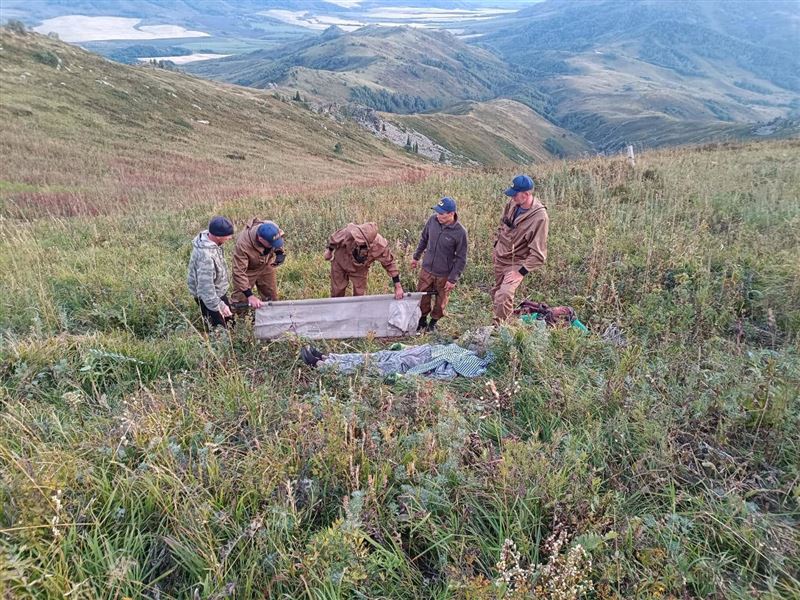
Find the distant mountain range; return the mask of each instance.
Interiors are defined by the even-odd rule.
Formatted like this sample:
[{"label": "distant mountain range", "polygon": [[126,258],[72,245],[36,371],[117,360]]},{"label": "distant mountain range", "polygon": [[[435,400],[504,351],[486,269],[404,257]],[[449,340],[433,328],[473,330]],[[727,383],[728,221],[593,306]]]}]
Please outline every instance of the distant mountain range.
[{"label": "distant mountain range", "polygon": [[[549,138],[544,156],[559,156],[588,151],[615,151],[629,143],[650,147],[750,136],[768,130],[774,135],[793,134],[800,112],[800,5],[797,1],[687,0],[548,0],[510,13],[508,0],[464,2],[433,0],[423,3],[397,0],[364,0],[360,2],[249,0],[199,3],[194,0],[46,0],[26,9],[41,20],[70,10],[89,15],[145,16],[147,25],[168,22],[211,35],[194,39],[146,41],[152,48],[117,42],[88,42],[87,47],[125,61],[162,47],[165,56],[189,53],[232,54],[227,58],[191,63],[180,67],[203,77],[302,97],[316,104],[356,104],[378,110],[403,127],[422,127],[437,145],[462,144],[452,152],[465,157],[494,156],[503,162],[513,156],[539,158]],[[500,130],[499,117],[515,123],[547,123],[547,127],[531,127],[529,142],[494,145],[486,153],[467,141],[476,131]],[[26,10],[22,0],[4,0],[5,13]],[[416,27],[370,25],[357,29],[361,23],[408,21]],[[470,135],[454,135],[457,124],[469,123]],[[458,21],[459,12],[472,15]],[[324,23],[341,23],[324,29]]]},{"label": "distant mountain range", "polygon": [[682,2],[595,0],[577,3],[564,0],[549,0],[512,14],[469,24],[460,38],[447,32],[404,27],[366,27],[349,33],[332,26],[321,35],[281,47],[188,66],[188,70],[202,76],[253,87],[276,86],[298,91],[317,101],[353,102],[392,113],[432,113],[466,101],[480,102],[503,98],[522,102],[560,129],[570,131],[598,150],[615,150],[627,143],[657,146],[748,134],[741,125],[800,116],[800,38],[797,2]]},{"label": "distant mountain range", "polygon": [[564,0],[549,0],[508,17],[502,17],[471,28],[476,43],[501,55],[507,62],[533,70],[535,87],[551,99],[553,121],[586,137],[601,148],[615,145],[624,139],[650,145],[681,142],[689,131],[724,125],[800,115],[800,3],[781,1],[657,1],[621,2],[614,0],[589,0],[577,3]]},{"label": "distant mountain range", "polygon": [[524,76],[525,68],[507,65],[502,59],[483,49],[469,45],[449,32],[403,27],[368,26],[349,33],[332,26],[320,36],[303,40],[275,50],[265,50],[218,60],[196,63],[186,68],[192,73],[236,84],[262,88],[276,85],[299,90],[315,99],[342,102],[352,101],[380,110],[402,113],[423,112],[448,106],[468,100],[486,100],[502,96],[513,96],[520,87],[518,83]]}]

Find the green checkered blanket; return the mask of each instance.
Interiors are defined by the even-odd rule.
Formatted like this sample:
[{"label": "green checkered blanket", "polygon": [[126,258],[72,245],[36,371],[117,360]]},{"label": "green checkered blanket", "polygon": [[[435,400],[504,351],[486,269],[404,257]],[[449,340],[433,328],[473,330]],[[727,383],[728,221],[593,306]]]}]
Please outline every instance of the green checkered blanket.
[{"label": "green checkered blanket", "polygon": [[434,370],[446,363],[450,365],[458,375],[470,378],[483,375],[492,358],[490,354],[483,358],[479,357],[473,352],[455,344],[450,344],[442,346],[433,346],[431,354],[431,360],[407,370],[407,375],[421,375]]}]

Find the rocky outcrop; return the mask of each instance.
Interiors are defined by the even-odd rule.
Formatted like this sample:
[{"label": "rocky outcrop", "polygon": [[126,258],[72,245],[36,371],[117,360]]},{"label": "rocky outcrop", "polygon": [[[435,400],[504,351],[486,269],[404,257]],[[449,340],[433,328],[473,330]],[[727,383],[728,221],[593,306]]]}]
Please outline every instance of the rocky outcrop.
[{"label": "rocky outcrop", "polygon": [[419,132],[386,119],[376,110],[358,105],[330,103],[316,107],[317,112],[328,115],[335,120],[346,119],[352,120],[378,137],[399,146],[416,148],[416,153],[431,160],[448,164],[476,164],[462,156],[458,155]]}]

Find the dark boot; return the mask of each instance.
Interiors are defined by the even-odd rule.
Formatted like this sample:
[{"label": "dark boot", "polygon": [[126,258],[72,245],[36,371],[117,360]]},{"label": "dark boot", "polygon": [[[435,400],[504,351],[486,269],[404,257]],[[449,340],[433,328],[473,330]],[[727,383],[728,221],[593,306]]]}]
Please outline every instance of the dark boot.
[{"label": "dark boot", "polygon": [[304,363],[311,367],[316,367],[318,363],[321,359],[321,354],[319,358],[315,353],[315,349],[309,346],[305,346],[301,348],[300,355]]},{"label": "dark boot", "polygon": [[429,332],[433,332],[436,328],[436,326],[438,319],[431,319],[428,325],[427,326],[427,331]]},{"label": "dark boot", "polygon": [[426,328],[428,327],[427,315],[424,315],[419,318],[418,324],[417,331],[421,331]]}]

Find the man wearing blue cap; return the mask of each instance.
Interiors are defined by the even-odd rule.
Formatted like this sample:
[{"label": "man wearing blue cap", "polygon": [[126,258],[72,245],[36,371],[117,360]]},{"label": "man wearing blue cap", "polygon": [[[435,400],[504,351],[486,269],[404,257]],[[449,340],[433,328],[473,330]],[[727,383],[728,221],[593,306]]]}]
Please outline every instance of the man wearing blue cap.
[{"label": "man wearing blue cap", "polygon": [[[417,290],[423,292],[436,292],[434,306],[431,310],[431,295],[424,296],[420,304],[422,315],[418,324],[418,331],[425,329],[433,332],[439,319],[443,317],[449,297],[466,265],[468,241],[466,229],[458,221],[455,201],[449,197],[444,197],[432,208],[436,213],[429,218],[423,230],[411,264],[412,268],[417,269],[420,259],[424,254]],[[428,323],[428,314],[432,317]]]},{"label": "man wearing blue cap", "polygon": [[519,175],[513,179],[512,186],[504,192],[510,199],[505,208],[495,237],[493,257],[495,284],[491,291],[495,325],[504,322],[512,315],[515,291],[527,274],[545,263],[547,256],[547,243],[549,219],[546,207],[533,195],[534,181],[526,175]]},{"label": "man wearing blue cap", "polygon": [[[285,258],[283,232],[274,222],[255,218],[247,225],[237,239],[233,254],[233,275],[234,293],[231,298],[237,303],[247,302],[252,308],[259,308],[263,301],[278,300],[277,280],[275,268],[283,263]],[[255,296],[252,291],[254,285],[262,299]]]}]

